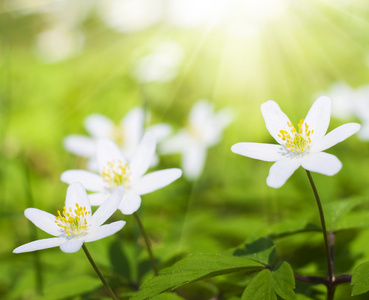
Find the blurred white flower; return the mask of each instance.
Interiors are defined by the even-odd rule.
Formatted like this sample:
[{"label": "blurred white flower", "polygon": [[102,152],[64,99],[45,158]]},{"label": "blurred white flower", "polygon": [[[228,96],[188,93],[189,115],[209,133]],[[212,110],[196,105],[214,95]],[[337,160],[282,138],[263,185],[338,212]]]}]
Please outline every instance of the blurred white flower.
[{"label": "blurred white flower", "polygon": [[50,63],[59,61],[64,60],[77,54],[81,50],[84,41],[84,37],[80,31],[61,25],[55,25],[57,26],[48,29],[38,34],[37,38],[36,47],[38,55],[45,61]]},{"label": "blurred white flower", "polygon": [[207,150],[210,147],[215,145],[220,141],[223,130],[232,122],[232,113],[230,109],[226,108],[215,113],[212,104],[206,100],[202,100],[195,104],[190,113],[188,125],[171,138],[163,142],[160,148],[160,152],[164,154],[175,153],[182,153],[182,166],[185,176],[189,179],[195,179],[199,177],[203,170],[206,158]]},{"label": "blurred white flower", "polygon": [[[71,135],[66,137],[64,141],[64,147],[70,152],[89,159],[88,166],[90,170],[97,170],[96,156],[97,144],[97,139],[106,138],[113,140],[119,147],[124,157],[129,160],[132,158],[136,151],[144,132],[144,113],[143,109],[136,107],[128,112],[118,125],[114,124],[109,118],[99,114],[93,114],[87,117],[85,121],[85,126],[87,131],[91,137],[80,135]],[[150,127],[147,130],[151,131],[159,142],[169,135],[171,131],[171,127],[169,125],[161,123]],[[158,159],[154,156],[153,165]]]},{"label": "blurred white flower", "polygon": [[86,189],[95,193],[89,194],[90,200],[92,205],[102,205],[110,194],[119,186],[125,187],[125,193],[122,201],[119,207],[123,214],[131,214],[138,210],[141,204],[141,195],[149,193],[161,188],[171,183],[177,179],[182,175],[182,170],[173,168],[157,171],[144,175],[148,169],[154,155],[156,146],[155,137],[152,133],[148,132],[144,136],[132,159],[128,161],[122,154],[120,150],[111,140],[105,139],[99,140],[97,144],[97,158],[99,171],[99,175],[83,170],[71,170],[64,172],[61,176],[62,181],[68,183],[77,181],[81,182]]},{"label": "blurred white flower", "polygon": [[124,193],[124,187],[116,188],[113,194],[99,207],[93,215],[91,215],[91,206],[86,192],[80,183],[76,182],[68,187],[64,209],[62,213],[58,210],[58,217],[44,211],[34,208],[29,208],[25,210],[25,216],[39,228],[56,237],[45,239],[37,240],[26,244],[16,248],[13,252],[16,253],[28,252],[60,246],[61,251],[69,253],[76,252],[81,248],[83,243],[95,241],[111,235],[122,229],[126,222],[124,221],[118,221],[105,225],[101,225],[116,211]]},{"label": "blurred white flower", "polygon": [[331,176],[337,173],[341,168],[343,164],[334,155],[322,152],[349,137],[360,130],[360,125],[356,123],[348,123],[341,126],[326,134],[330,122],[331,106],[331,100],[324,96],[317,99],[310,109],[305,119],[301,119],[296,129],[292,123],[286,115],[281,110],[277,103],[271,100],[266,102],[261,105],[261,111],[268,131],[280,145],[256,143],[238,143],[232,146],[232,152],[259,160],[275,162],[270,169],[267,181],[267,185],[274,188],[280,188],[294,172],[300,166],[307,170]]},{"label": "blurred white flower", "polygon": [[355,117],[359,119],[362,125],[362,127],[357,136],[362,140],[369,140],[369,85],[365,85],[361,86],[356,89],[353,88],[347,84],[342,82],[339,82],[332,85],[330,89],[327,93],[333,101],[332,114],[333,116],[339,119],[346,120]]},{"label": "blurred white flower", "polygon": [[178,70],[183,58],[183,51],[181,47],[177,44],[173,42],[163,42],[159,44],[153,52],[141,58],[137,61],[133,71],[133,75],[137,78],[138,81],[142,83],[153,82],[167,82],[173,80],[178,74]]},{"label": "blurred white flower", "polygon": [[99,5],[98,12],[101,18],[108,26],[117,31],[127,33],[139,31],[153,26],[161,20],[163,11],[163,0],[106,0],[100,2]]}]

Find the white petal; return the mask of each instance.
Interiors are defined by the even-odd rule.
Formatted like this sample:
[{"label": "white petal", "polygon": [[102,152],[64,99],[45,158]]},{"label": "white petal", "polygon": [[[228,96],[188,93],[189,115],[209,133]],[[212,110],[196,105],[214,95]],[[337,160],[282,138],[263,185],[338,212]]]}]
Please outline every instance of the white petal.
[{"label": "white petal", "polygon": [[192,145],[188,145],[188,146],[183,154],[182,163],[183,171],[186,178],[190,179],[194,179],[198,178],[201,174],[203,170],[205,164],[206,156],[206,152],[207,150],[203,145],[199,144],[198,145],[194,144]]},{"label": "white petal", "polygon": [[205,100],[201,100],[196,103],[193,107],[190,113],[189,120],[191,125],[197,129],[202,127],[203,124],[213,117],[213,107],[211,103],[209,101]]},{"label": "white petal", "polygon": [[231,147],[231,151],[238,154],[255,159],[266,161],[276,161],[285,158],[286,150],[280,145],[267,144],[257,143],[237,143]]},{"label": "white petal", "polygon": [[331,176],[335,174],[341,169],[342,165],[342,164],[338,159],[337,157],[331,154],[326,153],[322,152],[318,152],[320,153],[315,153],[308,155],[304,157],[301,166],[307,170]]},{"label": "white petal", "polygon": [[123,197],[124,193],[124,188],[122,187],[117,187],[107,200],[100,206],[92,216],[90,221],[93,227],[97,227],[103,224],[117,209]]},{"label": "white petal", "polygon": [[129,158],[131,159],[134,152],[136,150],[143,135],[144,117],[144,112],[142,108],[137,107],[130,110],[126,115],[122,121],[121,125],[124,131],[124,147],[125,153],[129,153]]},{"label": "white petal", "polygon": [[144,174],[148,169],[155,153],[156,143],[155,137],[151,132],[147,132],[142,139],[138,148],[136,152],[129,165],[131,172],[130,180],[133,182]]},{"label": "white petal", "polygon": [[327,96],[322,96],[317,99],[313,104],[308,113],[305,119],[305,123],[309,126],[309,129],[315,131],[311,135],[311,146],[313,147],[314,143],[318,143],[320,139],[324,136],[327,131],[329,125],[331,112],[331,101]]},{"label": "white petal", "polygon": [[162,123],[161,123],[149,127],[148,129],[147,127],[147,131],[149,131],[153,133],[158,143],[162,141],[170,135],[172,131],[172,129],[170,125]]},{"label": "white petal", "polygon": [[29,252],[44,249],[50,248],[54,247],[59,246],[66,241],[66,239],[57,237],[58,238],[52,238],[37,240],[20,246],[13,250],[13,253],[18,253]]},{"label": "white petal", "polygon": [[76,252],[81,248],[83,244],[83,240],[79,239],[70,239],[72,240],[68,240],[60,245],[60,248],[63,252],[68,253],[72,253]]},{"label": "white petal", "polygon": [[86,242],[90,242],[98,240],[114,234],[118,231],[121,230],[126,223],[125,221],[117,221],[110,224],[108,224],[104,225],[96,229],[90,234],[88,234],[84,240]]},{"label": "white petal", "polygon": [[96,142],[91,138],[86,136],[80,135],[69,135],[64,139],[63,143],[66,150],[70,152],[79,156],[90,158],[96,155]]},{"label": "white petal", "polygon": [[361,129],[358,134],[358,138],[362,140],[363,141],[368,141],[369,139],[369,122],[367,121],[365,121],[362,125]]},{"label": "white petal", "polygon": [[346,139],[360,130],[360,124],[354,123],[348,123],[343,125],[342,125],[333,130],[326,135],[317,143],[312,146],[311,151],[317,152],[319,151],[323,151],[329,148]]},{"label": "white petal", "polygon": [[103,192],[99,193],[94,193],[88,194],[89,199],[90,201],[90,205],[93,206],[99,206],[103,204],[108,198],[111,194],[110,192]]},{"label": "white petal", "polygon": [[132,214],[139,209],[139,208],[141,204],[141,198],[138,194],[128,191],[126,191],[121,202],[120,203],[119,208],[123,214],[128,215]]},{"label": "white petal", "polygon": [[70,207],[71,208],[73,212],[76,208],[76,204],[77,204],[81,207],[86,207],[86,211],[91,211],[91,208],[89,200],[86,191],[80,182],[75,182],[70,185],[67,190],[65,205],[68,211]]},{"label": "white petal", "polygon": [[159,152],[163,154],[165,154],[178,153],[183,152],[186,147],[192,140],[188,133],[183,130],[181,130],[181,131],[172,137],[165,141],[159,145]]},{"label": "white petal", "polygon": [[99,172],[102,173],[104,168],[108,165],[108,162],[119,161],[120,161],[125,164],[126,160],[123,156],[121,151],[116,144],[112,141],[108,139],[100,139],[97,143],[97,159],[99,168]]},{"label": "white petal", "polygon": [[289,159],[278,161],[271,166],[267,180],[267,185],[274,188],[278,188],[282,186],[287,180],[301,164],[301,160],[295,158],[293,159]]},{"label": "white petal", "polygon": [[92,136],[95,138],[104,138],[109,137],[110,134],[113,129],[114,125],[114,124],[111,120],[104,116],[99,114],[93,114],[86,118],[85,122],[85,126],[87,130],[90,134]]},{"label": "white petal", "polygon": [[153,172],[145,175],[137,181],[133,187],[134,191],[141,195],[149,193],[159,189],[168,185],[182,176],[182,171],[179,169],[173,168],[171,169],[167,169]]},{"label": "white petal", "polygon": [[64,172],[63,172],[60,179],[64,182],[68,184],[71,184],[75,182],[79,182],[83,185],[86,190],[91,191],[103,191],[105,188],[105,182],[104,182],[102,177],[94,173],[88,171],[82,170],[69,170]]},{"label": "white petal", "polygon": [[27,208],[24,213],[27,218],[34,224],[42,230],[54,236],[59,236],[60,232],[59,228],[55,222],[56,220],[55,216],[51,214],[41,210],[34,208]]},{"label": "white petal", "polygon": [[286,114],[284,114],[277,103],[273,99],[261,104],[261,110],[265,123],[267,129],[274,139],[280,144],[286,144],[279,135],[281,130],[286,130],[284,131],[290,132],[290,127],[287,125],[290,121]]}]

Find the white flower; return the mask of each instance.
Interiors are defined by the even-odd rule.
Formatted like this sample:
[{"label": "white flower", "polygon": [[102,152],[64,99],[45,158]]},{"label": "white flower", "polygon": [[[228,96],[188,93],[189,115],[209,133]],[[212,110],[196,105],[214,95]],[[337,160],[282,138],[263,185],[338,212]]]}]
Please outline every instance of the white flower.
[{"label": "white flower", "polygon": [[337,118],[344,120],[355,117],[359,119],[362,125],[362,127],[358,135],[359,138],[364,141],[369,141],[369,85],[365,85],[361,86],[356,89],[353,88],[347,84],[342,82],[339,82],[332,85],[328,93],[334,104],[332,111],[332,115]]},{"label": "white flower", "polygon": [[95,213],[91,216],[91,206],[86,192],[80,183],[77,182],[72,184],[68,187],[65,204],[63,212],[58,211],[58,217],[44,211],[34,208],[29,208],[25,210],[25,216],[39,228],[56,237],[46,239],[38,240],[28,243],[17,248],[12,252],[17,253],[27,252],[59,246],[62,251],[69,253],[76,252],[81,248],[83,243],[95,241],[111,235],[122,229],[126,222],[124,221],[117,221],[106,225],[102,225],[117,209],[124,193],[124,188],[118,188],[104,204],[99,207]]},{"label": "white flower", "polygon": [[183,51],[181,47],[176,43],[167,41],[159,44],[153,52],[141,58],[137,61],[133,71],[133,75],[137,78],[139,82],[143,83],[154,82],[164,83],[173,80],[178,74],[178,70],[183,58]]},{"label": "white flower", "polygon": [[106,0],[99,3],[98,12],[100,16],[106,25],[119,32],[128,33],[135,32],[146,29],[156,24],[161,20],[163,13],[163,0]]},{"label": "white flower", "polygon": [[140,207],[141,201],[140,195],[146,194],[161,188],[171,183],[182,175],[181,169],[169,169],[157,171],[144,175],[148,169],[151,161],[155,153],[156,144],[154,135],[148,132],[144,136],[133,158],[129,161],[123,156],[120,150],[111,140],[103,139],[98,141],[97,150],[97,160],[100,175],[82,170],[70,170],[65,172],[60,176],[63,182],[70,183],[77,181],[81,182],[86,189],[95,193],[89,195],[90,199],[92,205],[101,205],[106,199],[118,186],[125,186],[125,193],[122,201],[119,207],[123,214],[132,214]]},{"label": "white flower", "polygon": [[[70,152],[83,157],[89,158],[88,166],[90,170],[97,170],[96,154],[97,148],[97,139],[106,138],[113,140],[118,145],[122,152],[124,157],[131,159],[135,152],[143,135],[144,115],[143,109],[136,107],[128,112],[118,125],[114,124],[109,118],[99,114],[93,114],[86,118],[85,123],[86,128],[91,137],[80,135],[71,135],[65,138],[64,143],[64,147]],[[165,124],[158,124],[147,128],[152,132],[153,132],[158,140],[161,140],[170,134],[171,130],[170,126]]]},{"label": "white flower", "polygon": [[275,162],[271,168],[267,180],[267,184],[271,187],[277,188],[281,187],[300,165],[307,170],[327,175],[334,175],[341,169],[342,165],[336,156],[322,152],[349,137],[355,133],[360,129],[360,125],[356,123],[348,123],[341,126],[326,134],[330,120],[331,108],[331,100],[327,97],[322,96],[316,100],[309,111],[305,119],[301,119],[296,129],[287,116],[281,110],[276,102],[269,100],[261,105],[261,111],[265,121],[266,126],[269,132],[280,145],[253,143],[238,143],[232,146],[232,152],[256,159]]},{"label": "white flower", "polygon": [[189,118],[189,123],[187,127],[179,131],[175,136],[168,140],[163,142],[159,152],[164,154],[173,153],[182,153],[182,165],[185,176],[190,179],[196,179],[202,172],[205,162],[207,149],[220,141],[222,132],[225,128],[232,120],[232,112],[228,109],[223,109],[214,114],[213,106],[207,100],[201,100],[192,109]]}]

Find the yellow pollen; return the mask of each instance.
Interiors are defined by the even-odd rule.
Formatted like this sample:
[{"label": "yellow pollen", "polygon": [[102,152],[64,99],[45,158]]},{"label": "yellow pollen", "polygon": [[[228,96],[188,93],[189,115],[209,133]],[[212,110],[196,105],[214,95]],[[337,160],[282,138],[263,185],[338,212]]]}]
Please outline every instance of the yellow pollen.
[{"label": "yellow pollen", "polygon": [[130,175],[130,171],[128,163],[123,164],[120,160],[113,160],[112,162],[108,162],[107,166],[103,168],[102,174],[103,180],[109,184],[109,188],[115,188],[119,186],[123,186],[127,187],[130,181],[129,177]]},{"label": "yellow pollen", "polygon": [[76,208],[73,215],[72,210],[73,209],[69,207],[68,212],[65,206],[62,213],[58,210],[58,216],[55,217],[55,222],[69,237],[74,236],[82,234],[87,230],[87,216],[91,214],[91,211],[86,211],[86,207],[80,207],[76,202]]},{"label": "yellow pollen", "polygon": [[288,127],[290,132],[284,130],[280,130],[280,134],[277,135],[284,141],[287,148],[292,152],[298,153],[302,153],[310,148],[311,140],[310,136],[314,133],[314,130],[309,130],[309,127],[307,123],[304,124],[304,119],[301,119],[298,125],[298,131],[291,122],[287,122]]}]

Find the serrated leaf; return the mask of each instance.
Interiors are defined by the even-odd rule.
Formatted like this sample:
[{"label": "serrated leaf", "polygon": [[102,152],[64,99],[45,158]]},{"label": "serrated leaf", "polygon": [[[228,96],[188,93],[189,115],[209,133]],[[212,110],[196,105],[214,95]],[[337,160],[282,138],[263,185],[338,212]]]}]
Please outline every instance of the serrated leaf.
[{"label": "serrated leaf", "polygon": [[263,269],[263,265],[253,260],[242,257],[238,257],[222,254],[196,254],[190,255],[179,261],[171,267],[162,270],[159,275],[151,279],[143,284],[140,291],[131,300],[136,300],[147,299],[153,296],[157,295],[166,291],[171,290],[186,284],[197,280],[240,271],[257,271]]},{"label": "serrated leaf", "polygon": [[266,269],[258,273],[251,281],[247,286],[242,295],[241,300],[246,300],[250,299],[257,300],[277,300],[277,295],[286,300],[295,300],[296,296],[293,290],[295,287],[293,272],[289,264],[285,262],[282,262],[277,265],[275,269],[273,270]]},{"label": "serrated leaf", "polygon": [[270,271],[266,269],[258,273],[247,286],[242,295],[241,300],[247,300],[251,299],[256,300],[277,300],[277,297],[273,289],[272,284],[272,275]]},{"label": "serrated leaf", "polygon": [[286,262],[280,262],[275,268],[272,272],[272,282],[274,291],[281,297],[284,299],[288,300],[292,300],[296,299],[296,296],[293,290],[295,287],[295,283],[293,271],[290,265]]},{"label": "serrated leaf", "polygon": [[357,267],[354,271],[352,276],[351,285],[353,286],[351,295],[354,296],[365,293],[365,292],[369,291],[369,262],[365,262]]},{"label": "serrated leaf", "polygon": [[276,255],[276,250],[273,241],[267,238],[261,238],[250,243],[246,243],[243,247],[236,248],[231,251],[234,256],[240,256],[252,259],[266,265],[273,265]]}]

